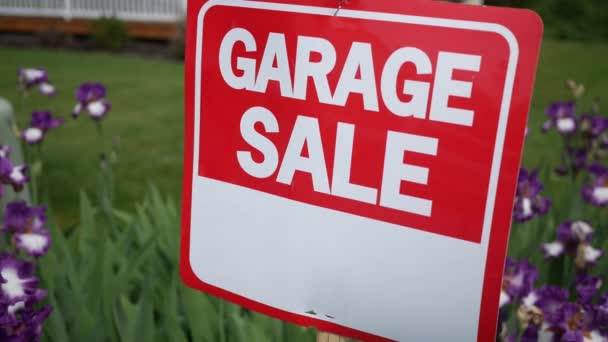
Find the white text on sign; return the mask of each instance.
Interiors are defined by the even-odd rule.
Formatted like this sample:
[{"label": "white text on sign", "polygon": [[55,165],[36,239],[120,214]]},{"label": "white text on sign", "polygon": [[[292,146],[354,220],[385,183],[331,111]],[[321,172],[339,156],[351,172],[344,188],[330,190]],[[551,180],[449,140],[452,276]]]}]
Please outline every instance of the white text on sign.
[{"label": "white text on sign", "polygon": [[[375,72],[372,45],[365,42],[353,42],[332,95],[328,78],[336,64],[336,50],[330,41],[318,37],[298,36],[294,72],[290,70],[285,34],[269,33],[261,60],[240,56],[236,56],[236,71],[232,64],[235,45],[242,44],[247,52],[256,52],[258,44],[250,32],[242,28],[234,28],[225,35],[220,46],[220,71],[225,82],[234,89],[265,93],[270,81],[279,82],[281,97],[306,100],[309,81],[313,84],[320,103],[344,107],[351,94],[362,95],[364,110],[378,112],[380,98],[388,110],[399,117],[409,117],[470,127],[474,121],[475,110],[449,107],[449,97],[471,98],[473,83],[453,79],[453,71],[458,70],[476,72],[480,70],[481,56],[442,51],[438,53],[434,70],[430,57],[423,51],[415,47],[402,47],[393,52],[385,62],[379,80]],[[355,125],[339,122],[336,128],[336,141],[331,183],[326,164],[318,118],[301,115],[297,117],[282,161],[276,147],[270,139],[253,129],[257,122],[263,125],[265,134],[280,134],[280,128],[274,114],[264,107],[252,107],[243,114],[240,126],[242,138],[265,157],[262,162],[255,162],[250,151],[236,151],[239,164],[246,173],[257,178],[268,178],[278,171],[276,181],[290,185],[296,171],[308,173],[312,178],[314,191],[425,216],[432,216],[432,199],[409,196],[400,192],[402,181],[428,185],[429,168],[404,163],[405,151],[437,156],[440,139],[388,130],[381,185],[380,189],[355,184],[350,181]],[[397,85],[399,70],[408,63],[414,65],[418,75],[435,74],[432,90],[429,82],[405,80],[402,85]],[[410,101],[403,102],[398,93],[411,96]],[[302,157],[302,150],[308,149],[308,156]],[[320,57],[312,60],[312,54]]]}]

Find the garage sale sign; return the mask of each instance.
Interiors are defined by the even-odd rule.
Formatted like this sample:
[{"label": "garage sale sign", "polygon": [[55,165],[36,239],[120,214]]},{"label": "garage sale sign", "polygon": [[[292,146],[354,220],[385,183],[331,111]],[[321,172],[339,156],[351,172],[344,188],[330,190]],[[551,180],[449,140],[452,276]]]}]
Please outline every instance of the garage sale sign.
[{"label": "garage sale sign", "polygon": [[181,271],[187,285],[279,319],[362,340],[441,341],[493,341],[495,336],[500,288],[514,196],[543,23],[532,12],[419,0],[396,1],[352,0],[337,10],[338,1],[320,0],[264,1],[189,1],[186,76],[186,124]]}]

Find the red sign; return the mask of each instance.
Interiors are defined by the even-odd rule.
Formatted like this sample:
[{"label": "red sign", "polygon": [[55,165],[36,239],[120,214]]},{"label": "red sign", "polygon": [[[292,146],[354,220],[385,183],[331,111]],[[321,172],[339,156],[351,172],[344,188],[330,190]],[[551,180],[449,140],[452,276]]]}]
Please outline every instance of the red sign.
[{"label": "red sign", "polygon": [[[219,1],[191,1],[188,11],[188,43],[186,77],[186,126],[182,250],[182,275],[190,286],[278,318],[361,339],[434,340],[444,338],[486,341],[494,339],[500,286],[514,194],[542,29],[540,19],[530,11],[450,4],[420,0],[396,2],[353,0],[336,12],[336,1]],[[414,315],[403,313],[420,306]]]}]

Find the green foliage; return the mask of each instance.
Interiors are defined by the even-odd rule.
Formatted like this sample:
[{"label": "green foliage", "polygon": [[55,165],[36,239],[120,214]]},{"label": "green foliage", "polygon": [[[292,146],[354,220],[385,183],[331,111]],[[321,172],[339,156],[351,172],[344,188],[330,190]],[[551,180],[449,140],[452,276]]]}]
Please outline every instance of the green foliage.
[{"label": "green foliage", "polygon": [[109,17],[102,17],[93,22],[91,30],[91,36],[96,45],[101,48],[113,51],[118,51],[123,49],[126,45],[129,39],[125,24],[117,18]]},{"label": "green foliage", "polygon": [[48,302],[55,307],[44,328],[44,341],[184,341],[232,342],[243,341],[313,341],[313,331],[274,320],[190,289],[183,285],[179,275],[178,259],[179,243],[179,214],[173,202],[162,199],[157,190],[153,187],[146,198],[132,214],[117,210],[96,208],[83,192],[80,197],[80,226],[66,236],[51,223],[53,246],[48,254],[40,260],[39,271],[43,288],[49,289]]},{"label": "green foliage", "polygon": [[[544,184],[543,196],[549,197],[553,202],[553,206],[547,215],[535,218],[531,221],[523,224],[514,224],[510,234],[508,255],[517,260],[524,258],[530,261],[539,271],[539,278],[536,284],[537,289],[543,285],[556,285],[570,290],[571,298],[575,298],[574,285],[577,272],[572,256],[568,256],[555,260],[549,261],[545,259],[540,247],[544,243],[548,243],[556,240],[556,227],[565,220],[584,220],[589,222],[595,229],[591,243],[592,247],[608,250],[608,212],[601,208],[597,208],[585,203],[581,197],[580,190],[585,175],[581,173],[577,178],[567,177],[561,177],[554,174],[550,165],[544,165],[540,170],[539,176]],[[517,316],[519,301],[506,306],[509,333],[513,333],[520,325]],[[608,273],[608,258],[602,257],[590,271],[591,275],[605,277]],[[605,282],[599,293],[606,293],[608,289],[608,283]],[[559,149],[554,151],[559,154]]]},{"label": "green foliage", "polygon": [[537,4],[534,8],[543,16],[547,29],[547,34],[554,37],[562,39],[575,39],[579,40],[600,39],[608,39],[608,2],[601,0],[580,0],[576,1],[564,0],[552,0]]},{"label": "green foliage", "polygon": [[486,5],[506,6],[511,7],[529,8],[539,13],[543,19],[547,36],[562,39],[584,40],[597,39],[608,39],[608,2],[604,0],[485,0]]}]

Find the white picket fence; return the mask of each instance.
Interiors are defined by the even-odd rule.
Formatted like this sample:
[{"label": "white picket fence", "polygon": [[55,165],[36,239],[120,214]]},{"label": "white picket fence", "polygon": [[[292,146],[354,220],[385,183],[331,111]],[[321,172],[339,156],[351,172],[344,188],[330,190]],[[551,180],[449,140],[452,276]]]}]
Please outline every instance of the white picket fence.
[{"label": "white picket fence", "polygon": [[186,0],[0,0],[0,16],[27,16],[56,17],[68,20],[73,18],[84,19],[98,18],[102,16],[114,16],[122,20],[152,22],[173,22],[182,18],[185,13]]}]

